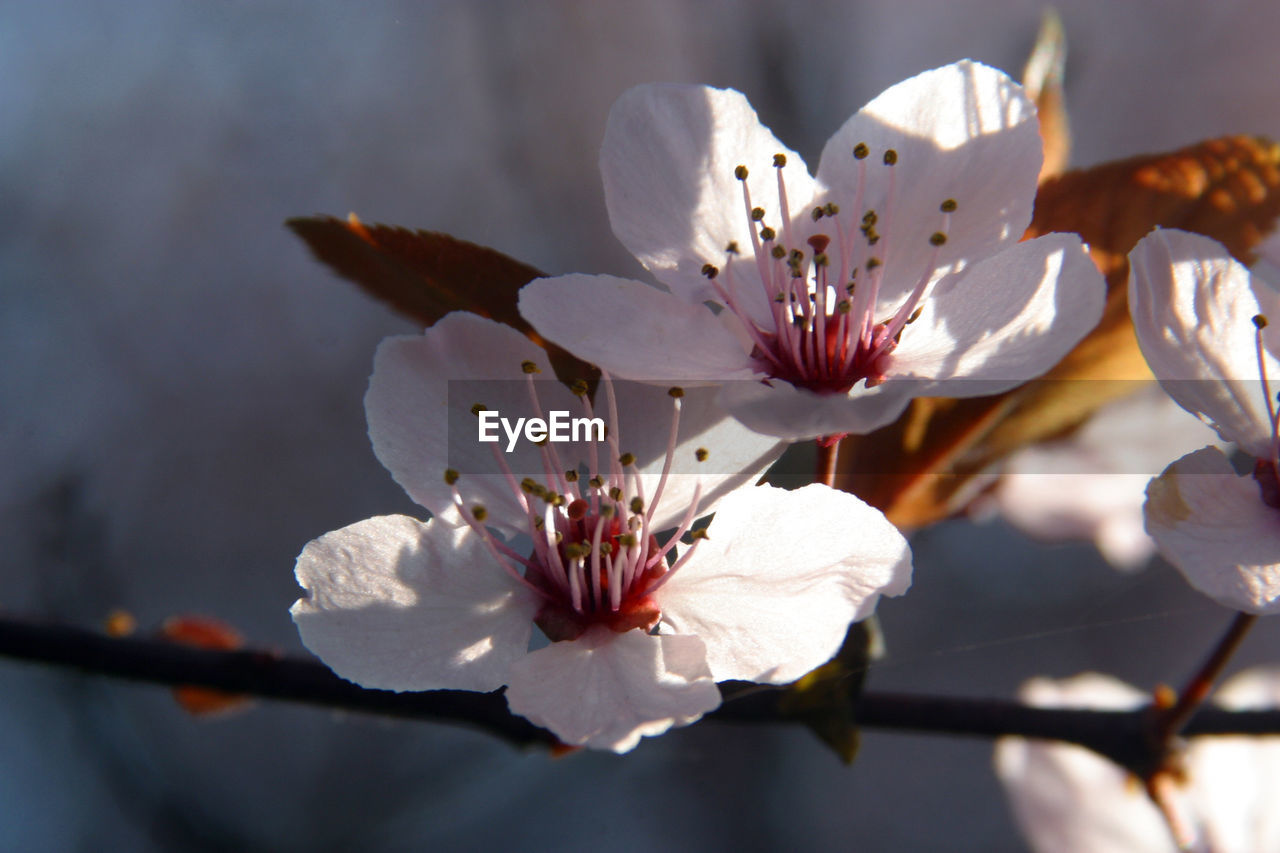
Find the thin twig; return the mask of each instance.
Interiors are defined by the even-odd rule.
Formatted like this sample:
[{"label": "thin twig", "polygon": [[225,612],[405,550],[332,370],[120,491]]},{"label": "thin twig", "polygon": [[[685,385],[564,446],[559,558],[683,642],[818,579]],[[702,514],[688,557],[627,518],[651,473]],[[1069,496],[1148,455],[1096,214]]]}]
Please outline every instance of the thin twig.
[{"label": "thin twig", "polygon": [[1167,748],[1173,738],[1177,736],[1210,694],[1216,681],[1258,617],[1254,614],[1238,612],[1231,624],[1197,671],[1185,683],[1174,705],[1157,717],[1154,732],[1155,743]]}]

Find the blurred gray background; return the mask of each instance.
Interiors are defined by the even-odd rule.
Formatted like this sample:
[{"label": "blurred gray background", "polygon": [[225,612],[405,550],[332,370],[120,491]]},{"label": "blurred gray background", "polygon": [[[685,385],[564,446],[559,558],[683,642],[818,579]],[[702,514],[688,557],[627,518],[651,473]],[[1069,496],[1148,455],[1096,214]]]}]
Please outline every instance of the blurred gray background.
[{"label": "blurred gray background", "polygon": [[[286,610],[297,595],[291,563],[306,540],[369,515],[416,510],[375,461],[367,443],[361,401],[376,342],[411,326],[320,267],[282,226],[285,217],[322,212],[439,230],[497,247],[549,272],[641,273],[609,231],[595,160],[608,107],[627,86],[661,79],[740,88],[778,135],[814,162],[824,140],[861,104],[903,77],[968,56],[1020,74],[1043,7],[1019,0],[816,2],[175,2],[0,4],[0,609],[92,626],[123,606],[148,630],[173,613],[208,613],[238,626],[255,645],[302,652]],[[846,769],[807,732],[698,725],[643,744],[630,756],[522,754],[472,731],[352,717],[270,703],[225,720],[197,721],[176,708],[167,692],[0,660],[0,850],[142,850],[703,849],[1022,850],[991,769],[989,743],[866,732],[860,761]],[[916,536],[916,588],[880,608],[890,656],[870,677],[871,688],[1009,696],[1026,677],[1102,669],[1141,685],[1180,678],[1230,618],[1159,564],[1134,577],[1114,573],[1087,545],[1039,546],[998,524],[951,523]],[[1075,0],[1061,7],[1070,46],[1067,91],[1079,166],[1236,132],[1280,134],[1280,6],[1267,0]],[[1239,664],[1280,659],[1280,631],[1266,623],[1248,640]]]}]

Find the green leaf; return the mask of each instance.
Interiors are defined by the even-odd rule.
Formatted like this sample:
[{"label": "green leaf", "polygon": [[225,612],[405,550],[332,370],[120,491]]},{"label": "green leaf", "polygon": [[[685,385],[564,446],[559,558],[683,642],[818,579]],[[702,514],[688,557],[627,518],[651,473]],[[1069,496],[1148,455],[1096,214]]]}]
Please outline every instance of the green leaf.
[{"label": "green leaf", "polygon": [[798,719],[834,751],[845,764],[853,764],[860,745],[859,730],[856,723],[856,712],[870,658],[878,636],[873,618],[851,624],[840,650],[832,660],[807,674],[787,688],[779,698],[778,709],[785,716]]}]

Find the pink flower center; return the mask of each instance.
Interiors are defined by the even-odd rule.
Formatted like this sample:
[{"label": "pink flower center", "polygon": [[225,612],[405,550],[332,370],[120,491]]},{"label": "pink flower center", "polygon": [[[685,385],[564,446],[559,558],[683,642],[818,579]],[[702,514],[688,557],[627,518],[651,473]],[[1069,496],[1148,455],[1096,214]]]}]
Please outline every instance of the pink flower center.
[{"label": "pink flower center", "polygon": [[[652,630],[661,616],[652,594],[686,562],[705,533],[690,527],[699,514],[700,485],[675,531],[660,545],[654,529],[655,511],[665,489],[674,458],[683,390],[672,387],[673,414],[662,473],[648,502],[634,454],[620,452],[617,407],[612,381],[606,374],[601,383],[608,399],[607,442],[612,458],[602,467],[594,444],[588,454],[585,481],[577,468],[565,470],[552,443],[541,444],[545,474],[541,480],[529,476],[518,482],[495,446],[494,454],[522,511],[534,547],[527,557],[516,552],[483,527],[488,511],[481,505],[466,506],[457,487],[458,473],[447,470],[445,479],[453,486],[455,506],[507,573],[543,600],[534,621],[552,641],[574,640],[592,626],[603,625],[615,631]],[[540,371],[529,361],[524,365],[535,412],[542,414],[531,375]],[[585,382],[574,388],[588,417],[594,417]],[[694,540],[677,559],[669,559],[677,543],[687,532]],[[707,458],[706,449],[695,452],[699,463]]]},{"label": "pink flower center", "polygon": [[[661,552],[655,537],[651,535],[641,544],[615,514],[590,514],[588,500],[578,499],[569,504],[566,512],[557,515],[559,543],[551,560],[534,553],[525,577],[544,593],[545,600],[536,618],[538,625],[551,640],[574,639],[592,625],[601,624],[620,632],[638,628],[645,631],[652,629],[660,617],[659,608],[647,590],[669,570],[664,559],[649,559]],[[626,560],[623,572],[612,571],[609,559],[614,553]],[[575,572],[567,584],[559,582],[564,570]]]},{"label": "pink flower center", "polygon": [[[889,235],[879,233],[880,215],[873,209],[863,210],[859,219],[850,218],[831,202],[811,210],[812,225],[792,221],[783,176],[787,156],[778,153],[772,162],[777,172],[777,197],[783,234],[766,224],[766,210],[753,205],[747,183],[748,169],[740,164],[734,174],[742,184],[745,209],[752,238],[754,267],[771,313],[767,320],[746,310],[743,277],[736,272],[741,248],[731,242],[723,270],[707,263],[703,268],[723,303],[740,320],[754,344],[752,355],[760,372],[821,394],[845,394],[862,380],[870,388],[887,380],[894,352],[905,326],[920,316],[919,304],[935,268],[958,202],[951,198],[941,202],[939,227],[929,238],[932,257],[907,297],[888,316],[878,319],[879,299],[891,255]],[[874,175],[866,166],[870,149],[861,143],[852,150],[858,165],[858,184],[852,206],[859,212],[868,179],[887,181],[885,220],[891,219],[896,194],[897,152],[887,148]]]}]

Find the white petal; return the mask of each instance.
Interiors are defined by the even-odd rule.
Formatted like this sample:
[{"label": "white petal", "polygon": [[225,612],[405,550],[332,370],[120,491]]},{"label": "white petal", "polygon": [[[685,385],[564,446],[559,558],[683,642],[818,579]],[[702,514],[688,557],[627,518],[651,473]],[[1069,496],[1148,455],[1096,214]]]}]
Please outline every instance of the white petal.
[{"label": "white petal", "polygon": [[859,384],[847,394],[819,394],[777,379],[768,382],[737,381],[721,387],[720,403],[745,425],[755,431],[790,441],[804,440],[823,436],[867,433],[894,421],[908,405],[914,390],[921,388],[924,384],[907,380],[891,382],[869,390]]},{"label": "white petal", "polygon": [[[1214,695],[1213,700],[1216,705],[1233,710],[1260,710],[1280,707],[1280,669],[1273,667],[1260,667],[1244,671],[1228,679]],[[1263,739],[1249,738],[1247,739],[1261,743]]]},{"label": "white petal", "polygon": [[[1135,780],[1103,758],[1077,746],[1004,738],[997,745],[995,765],[1021,825],[1037,853],[1074,853],[1078,851],[1174,851],[1169,832]],[[1209,737],[1191,739],[1186,757],[1189,785],[1174,790],[1183,819],[1201,835],[1194,849],[1231,853],[1251,853],[1280,849],[1280,813],[1273,807],[1280,792],[1280,737]],[[1108,676],[1086,674],[1061,681],[1034,679],[1020,693],[1031,705],[1127,710],[1145,702],[1142,693]],[[1228,680],[1215,698],[1215,704],[1234,709],[1266,709],[1280,705],[1280,670],[1251,670]]]},{"label": "white petal", "polygon": [[[1273,805],[1280,799],[1280,736],[1246,737],[1241,736],[1192,739],[1188,760],[1196,781],[1196,793],[1203,812],[1211,817],[1212,837],[1223,851],[1271,850],[1280,849],[1280,814]],[[1257,667],[1237,674],[1226,681],[1213,697],[1214,704],[1232,710],[1268,710],[1280,707],[1280,669],[1273,667]]]},{"label": "white petal", "polygon": [[491,691],[505,683],[510,664],[526,655],[537,597],[504,573],[471,530],[399,516],[369,518],[309,542],[297,560],[295,576],[307,593],[290,609],[304,644],[339,675],[366,687],[402,691],[446,688]]},{"label": "white petal", "polygon": [[[1018,823],[1036,853],[1173,853],[1174,847],[1169,831],[1140,785],[1115,764],[1080,746],[1004,737],[997,742],[994,762]],[[1034,679],[1020,690],[1021,698],[1032,705],[1123,710],[1141,706],[1146,698],[1139,691],[1108,676],[1089,673],[1061,681]]]},{"label": "white petal", "polygon": [[536,384],[543,411],[562,410],[581,416],[578,402],[549,370],[546,352],[510,327],[467,313],[452,313],[419,336],[389,337],[379,346],[365,404],[374,452],[396,481],[416,501],[439,516],[453,506],[452,491],[442,478],[447,467],[462,473],[458,485],[467,506],[483,504],[489,512],[487,523],[509,533],[524,529],[524,515],[494,458],[495,447],[518,480],[527,475],[542,479],[544,468],[539,448],[520,437],[511,453],[505,452],[509,442],[501,425],[489,433],[498,437],[497,443],[480,442],[478,417],[470,410],[477,402],[511,421],[535,416],[521,362],[531,359],[544,370]]},{"label": "white petal", "polygon": [[1256,613],[1280,612],[1280,511],[1263,504],[1257,483],[1250,477],[1236,476],[1227,458],[1217,448],[1205,448],[1178,459],[1148,486],[1145,508],[1146,528],[1163,556],[1181,572],[1192,586],[1229,608]]},{"label": "white petal", "polygon": [[609,276],[576,274],[533,281],[521,289],[519,305],[522,315],[538,332],[582,359],[599,365],[618,378],[665,384],[717,381],[752,377],[755,372],[743,344],[706,306],[690,303],[642,283]]},{"label": "white petal", "polygon": [[[1168,393],[1183,407],[1215,425],[1224,440],[1236,442],[1254,456],[1268,457],[1271,429],[1265,394],[1261,388],[1253,316],[1262,313],[1280,322],[1280,295],[1237,263],[1219,243],[1203,236],[1170,229],[1158,229],[1142,239],[1130,254],[1129,305],[1140,345],[1150,367]],[[1280,378],[1280,362],[1274,355],[1280,348],[1280,331],[1273,324],[1266,333],[1268,379]]]},{"label": "white petal", "polygon": [[[773,155],[781,153],[788,159],[783,171],[790,210],[794,218],[810,209],[815,186],[800,155],[783,146],[761,122],[742,93],[690,85],[646,85],[629,90],[618,99],[610,114],[600,157],[606,200],[614,232],[625,246],[678,296],[694,303],[718,299],[700,270],[705,263],[721,266],[732,241],[749,257],[752,243],[741,183],[734,175],[737,165],[748,166],[752,205],[765,208],[765,221],[783,235]],[[759,287],[744,287],[744,297],[753,299],[753,313],[766,305]],[[754,274],[752,264],[743,265],[747,278]]]},{"label": "white petal", "polygon": [[1155,544],[1145,532],[1143,510],[1147,483],[1166,466],[1168,460],[1215,442],[1216,433],[1184,412],[1155,382],[1147,382],[1142,390],[1100,408],[1083,427],[1065,439],[1028,448],[1017,453],[1004,464],[1000,483],[993,496],[1004,518],[1031,535],[1050,539],[1069,538],[1092,539],[1108,562],[1120,569],[1138,569],[1154,552]]},{"label": "white petal", "polygon": [[[877,228],[885,239],[873,252],[885,261],[886,291],[891,296],[908,292],[930,268],[930,234],[943,229],[942,201],[954,198],[959,208],[951,214],[948,241],[939,254],[940,264],[975,261],[1019,240],[1030,220],[1043,151],[1033,105],[1019,86],[1001,71],[967,60],[919,74],[886,90],[846,122],[824,147],[818,173],[819,183],[856,223],[867,209],[874,209],[879,217]],[[860,164],[851,154],[858,143],[866,143],[872,152],[864,162],[867,177],[858,210],[854,210]],[[897,151],[897,165],[887,166],[882,162],[886,148]],[[889,170],[896,170],[893,197],[889,197]]]},{"label": "white petal", "polygon": [[[1280,736],[1263,737],[1218,737],[1193,739],[1188,750],[1187,763],[1193,784],[1192,797],[1201,816],[1209,849],[1226,853],[1280,850],[1280,813],[1274,806],[1280,799]],[[1214,704],[1234,710],[1265,710],[1280,707],[1280,669],[1256,668],[1240,673],[1228,680],[1214,696]]]},{"label": "white petal", "polygon": [[[1155,552],[1154,544],[1144,531],[1142,505],[1150,475],[1105,473],[1093,474],[1083,468],[1056,474],[1023,472],[1006,472],[996,493],[1001,514],[1012,524],[1031,535],[1048,540],[1071,539],[1091,539],[1113,567],[1126,570],[1139,568]],[[1047,453],[1034,458],[1028,454],[1018,461],[1021,466],[1036,465],[1035,458],[1045,458]],[[1063,457],[1061,465],[1088,464],[1074,457]]]},{"label": "white petal", "polygon": [[1105,299],[1105,283],[1076,235],[1053,234],[1016,245],[940,283],[926,299],[917,321],[905,328],[888,370],[891,383],[897,376],[934,381],[919,390],[930,395],[963,397],[996,393],[1025,382],[1054,366],[1099,320]]},{"label": "white petal", "polygon": [[[787,446],[774,437],[759,434],[743,426],[716,403],[717,391],[713,388],[687,388],[682,399],[678,436],[669,473],[655,512],[652,529],[659,531],[675,526],[686,516],[696,488],[701,489],[697,517],[711,513],[721,497],[737,488],[755,483]],[[614,382],[620,421],[620,450],[635,454],[647,504],[652,504],[664,465],[673,415],[673,402],[666,388],[629,382]],[[700,448],[707,450],[707,459],[700,463],[695,456]],[[603,392],[597,392],[597,409],[602,406]]]},{"label": "white petal", "polygon": [[911,554],[905,539],[881,513],[849,494],[815,483],[793,492],[766,486],[740,489],[723,500],[709,530],[710,539],[699,543],[693,556],[655,595],[661,609],[664,629],[700,637],[707,646],[707,659],[716,680],[739,679],[775,683],[791,682],[830,659],[838,649],[851,622],[870,616],[880,595],[901,595],[911,584]]},{"label": "white petal", "polygon": [[512,711],[553,732],[565,743],[623,752],[633,749],[641,737],[661,734],[673,726],[689,724],[719,705],[721,697],[706,665],[704,645],[695,637],[648,635],[636,629],[619,634],[598,626],[574,641],[556,642],[531,654],[514,667],[506,696]]}]

